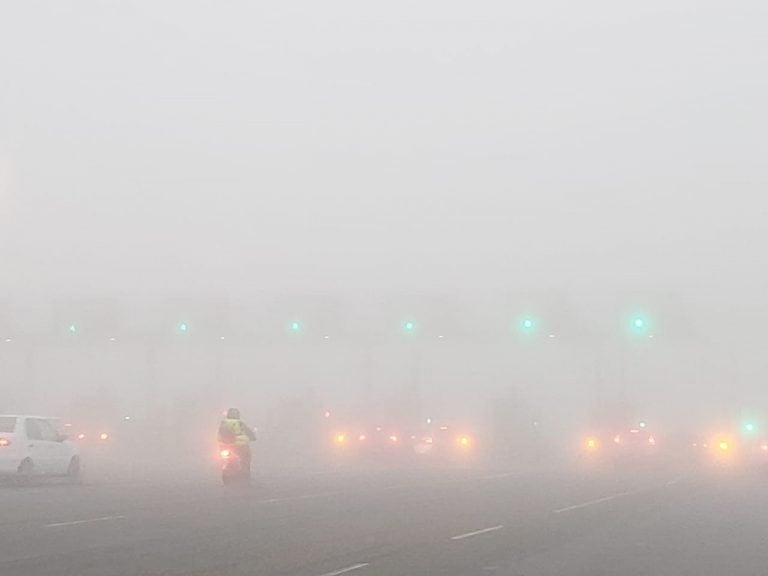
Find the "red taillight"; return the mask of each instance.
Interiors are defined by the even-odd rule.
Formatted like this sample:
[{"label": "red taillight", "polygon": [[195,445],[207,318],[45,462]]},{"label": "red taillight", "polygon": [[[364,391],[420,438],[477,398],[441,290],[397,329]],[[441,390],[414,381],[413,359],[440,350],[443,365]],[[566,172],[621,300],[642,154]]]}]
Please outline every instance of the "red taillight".
[{"label": "red taillight", "polygon": [[81,440],[85,439],[86,435],[84,433],[80,433],[79,435],[78,433],[77,439]]},{"label": "red taillight", "polygon": [[394,443],[397,443],[399,439],[398,438],[396,435],[390,435],[389,438],[390,441]]},{"label": "red taillight", "polygon": [[10,445],[11,444],[10,440],[9,440],[5,438],[0,438],[0,447],[5,447]]},{"label": "red taillight", "polygon": [[364,434],[360,434],[358,440],[361,441],[365,441],[367,438],[368,437]]},{"label": "red taillight", "polygon": [[225,459],[229,458],[231,455],[231,451],[227,449],[224,449],[220,451],[220,456]]}]

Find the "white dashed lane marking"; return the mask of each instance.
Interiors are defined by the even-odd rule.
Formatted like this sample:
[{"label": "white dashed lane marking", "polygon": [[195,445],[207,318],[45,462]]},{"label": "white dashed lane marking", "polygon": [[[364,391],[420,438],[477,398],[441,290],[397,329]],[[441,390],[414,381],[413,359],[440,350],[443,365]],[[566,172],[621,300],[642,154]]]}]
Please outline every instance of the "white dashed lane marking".
[{"label": "white dashed lane marking", "polygon": [[92,523],[110,521],[114,520],[125,519],[125,516],[118,515],[116,516],[109,516],[87,519],[64,522],[51,523],[43,526],[46,528],[50,528],[72,526],[87,524]]},{"label": "white dashed lane marking", "polygon": [[498,525],[492,527],[481,529],[451,537],[451,540],[461,540],[483,534],[503,529],[505,527],[502,525]]},{"label": "white dashed lane marking", "polygon": [[370,564],[366,563],[360,563],[342,569],[331,572],[326,573],[321,576],[337,576],[361,569],[366,567]]}]

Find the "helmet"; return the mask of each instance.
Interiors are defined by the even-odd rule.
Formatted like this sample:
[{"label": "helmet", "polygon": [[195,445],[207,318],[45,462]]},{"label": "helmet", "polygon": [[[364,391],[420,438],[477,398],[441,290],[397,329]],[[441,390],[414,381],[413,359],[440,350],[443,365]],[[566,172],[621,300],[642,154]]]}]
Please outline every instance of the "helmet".
[{"label": "helmet", "polygon": [[225,416],[229,419],[234,419],[239,420],[240,418],[240,413],[238,409],[234,408],[231,408],[227,410],[227,415]]}]

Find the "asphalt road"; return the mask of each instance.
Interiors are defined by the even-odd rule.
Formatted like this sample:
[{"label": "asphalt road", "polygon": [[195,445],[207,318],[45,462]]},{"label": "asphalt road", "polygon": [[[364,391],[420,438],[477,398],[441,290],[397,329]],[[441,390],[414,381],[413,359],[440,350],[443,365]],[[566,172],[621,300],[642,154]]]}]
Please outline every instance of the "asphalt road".
[{"label": "asphalt road", "polygon": [[507,576],[570,575],[755,575],[768,573],[768,493],[762,473],[744,475],[697,472],[580,473],[483,470],[340,470],[319,473],[263,475],[258,485],[243,489],[223,488],[213,474],[194,478],[145,480],[94,479],[78,487],[49,482],[26,487],[0,486],[0,572],[1,576],[222,575],[370,576],[375,575],[503,575]]}]

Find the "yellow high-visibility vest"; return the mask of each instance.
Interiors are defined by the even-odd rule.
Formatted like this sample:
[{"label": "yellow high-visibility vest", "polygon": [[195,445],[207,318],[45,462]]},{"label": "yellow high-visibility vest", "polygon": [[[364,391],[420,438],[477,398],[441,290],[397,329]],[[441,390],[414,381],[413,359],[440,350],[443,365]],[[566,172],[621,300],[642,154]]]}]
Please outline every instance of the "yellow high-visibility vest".
[{"label": "yellow high-visibility vest", "polygon": [[[248,445],[250,441],[249,437],[242,422],[238,419],[232,419],[226,418],[220,423],[218,438],[220,443],[231,444],[233,439],[225,437],[230,436],[234,437],[234,445]],[[232,433],[230,434],[221,434],[225,431]]]}]

